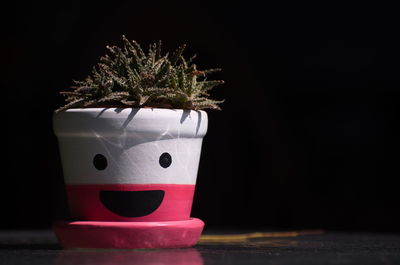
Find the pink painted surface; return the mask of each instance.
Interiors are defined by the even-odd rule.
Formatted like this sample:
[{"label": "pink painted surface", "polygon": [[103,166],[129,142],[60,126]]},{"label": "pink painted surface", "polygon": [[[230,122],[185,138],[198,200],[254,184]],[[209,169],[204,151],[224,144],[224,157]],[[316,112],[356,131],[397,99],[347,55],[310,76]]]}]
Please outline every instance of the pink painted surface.
[{"label": "pink painted surface", "polygon": [[130,249],[153,248],[175,248],[190,247],[196,244],[204,227],[204,223],[200,220],[192,217],[191,219],[182,221],[158,222],[93,222],[87,221],[65,222],[58,222],[54,224],[53,228],[58,239],[62,247],[66,249],[87,248],[97,248]]},{"label": "pink painted surface", "polygon": [[[83,185],[66,185],[69,204],[72,218],[76,220],[97,221],[128,221],[141,222],[164,221],[180,221],[189,219],[194,195],[195,185],[167,184],[87,184]],[[164,197],[159,207],[153,212],[145,216],[137,217],[126,217],[118,215],[106,208],[100,200],[100,191],[147,191],[150,190],[164,190]]]}]

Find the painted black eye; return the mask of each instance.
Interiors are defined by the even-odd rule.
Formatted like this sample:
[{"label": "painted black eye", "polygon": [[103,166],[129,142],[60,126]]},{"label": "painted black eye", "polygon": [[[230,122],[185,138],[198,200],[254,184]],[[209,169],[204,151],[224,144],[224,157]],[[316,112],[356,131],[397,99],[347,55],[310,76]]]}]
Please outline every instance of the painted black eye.
[{"label": "painted black eye", "polygon": [[166,168],[170,166],[172,162],[172,158],[170,154],[166,152],[162,154],[159,159],[159,164],[160,162],[161,167]]},{"label": "painted black eye", "polygon": [[93,159],[93,164],[96,169],[100,170],[104,170],[107,166],[107,160],[105,156],[101,154],[96,154]]}]

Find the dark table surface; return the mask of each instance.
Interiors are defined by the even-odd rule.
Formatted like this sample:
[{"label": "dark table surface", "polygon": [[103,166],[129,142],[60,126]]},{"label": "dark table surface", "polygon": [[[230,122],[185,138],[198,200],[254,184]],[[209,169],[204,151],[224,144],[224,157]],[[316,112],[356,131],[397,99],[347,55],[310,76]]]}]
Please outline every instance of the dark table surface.
[{"label": "dark table surface", "polygon": [[51,231],[0,231],[0,265],[27,264],[32,265],[39,264],[43,265],[50,264],[94,264],[99,265],[108,264],[151,264],[155,265],[164,264],[184,265],[220,264],[328,264],[400,264],[400,234],[355,233],[345,233],[314,231],[302,233],[294,232],[272,233],[237,233],[207,231],[196,247],[187,249],[141,250],[61,250],[55,237]]}]

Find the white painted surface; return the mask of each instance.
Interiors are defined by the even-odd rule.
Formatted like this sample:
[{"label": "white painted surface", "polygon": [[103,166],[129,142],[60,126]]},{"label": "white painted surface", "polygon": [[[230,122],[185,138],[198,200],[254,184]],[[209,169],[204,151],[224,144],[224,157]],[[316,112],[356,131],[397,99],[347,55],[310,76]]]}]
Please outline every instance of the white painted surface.
[{"label": "white painted surface", "polygon": [[[195,184],[199,162],[202,140],[207,130],[207,114],[203,111],[189,111],[165,109],[108,109],[92,108],[90,109],[72,109],[59,113],[54,114],[53,120],[54,124],[54,130],[58,138],[65,180],[66,184]],[[107,168],[103,170],[97,170],[93,164],[93,159],[96,154],[101,154],[106,157],[108,164]],[[161,167],[159,163],[160,154],[167,152],[172,156],[172,164],[166,168]]]}]

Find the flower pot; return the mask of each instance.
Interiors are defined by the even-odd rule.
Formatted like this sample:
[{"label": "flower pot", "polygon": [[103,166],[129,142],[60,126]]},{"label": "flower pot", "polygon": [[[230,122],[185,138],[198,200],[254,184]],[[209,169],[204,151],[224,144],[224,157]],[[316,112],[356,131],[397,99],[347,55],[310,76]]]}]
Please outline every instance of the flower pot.
[{"label": "flower pot", "polygon": [[[203,111],[195,111],[148,108],[135,109],[101,108],[89,108],[87,109],[70,109],[53,115],[54,131],[58,139],[69,205],[72,219],[87,225],[100,226],[104,228],[104,222],[114,222],[116,228],[121,229],[121,225],[128,229],[138,229],[142,226],[149,227],[163,223],[165,228],[174,223],[194,221],[202,228],[201,220],[190,218],[202,142],[207,130],[207,114]],[[69,229],[73,224],[58,224],[61,230]],[[73,230],[77,230],[76,222]]]}]

